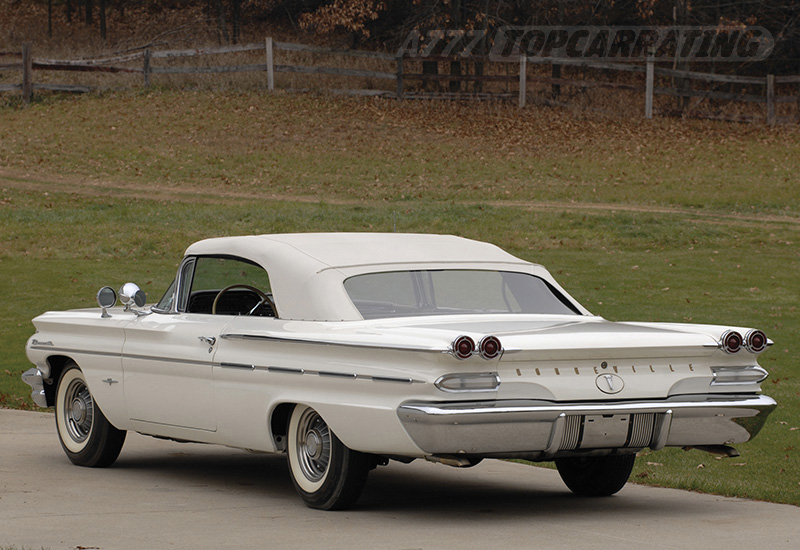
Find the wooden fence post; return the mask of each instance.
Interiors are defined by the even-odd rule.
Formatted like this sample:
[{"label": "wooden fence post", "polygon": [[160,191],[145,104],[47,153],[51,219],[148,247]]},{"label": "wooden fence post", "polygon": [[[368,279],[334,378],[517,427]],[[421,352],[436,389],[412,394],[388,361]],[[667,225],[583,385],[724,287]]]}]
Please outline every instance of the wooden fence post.
[{"label": "wooden fence post", "polygon": [[272,37],[266,37],[266,58],[267,70],[268,90],[273,92],[274,88],[274,70],[273,47],[273,41]]},{"label": "wooden fence post", "polygon": [[646,86],[645,109],[645,119],[652,119],[653,113],[654,76],[654,50],[651,46],[648,51],[646,70]]},{"label": "wooden fence post", "polygon": [[800,81],[798,81],[797,84],[796,108],[796,120],[799,124],[800,122]]},{"label": "wooden fence post", "polygon": [[397,79],[396,96],[398,100],[403,100],[403,69],[404,71],[403,62],[403,56],[404,55],[400,54],[396,57],[397,71],[396,70]]},{"label": "wooden fence post", "polygon": [[524,52],[520,58],[519,90],[519,95],[518,104],[520,108],[525,107],[526,103],[527,74],[527,56]]},{"label": "wooden fence post", "polygon": [[797,87],[796,109],[796,119],[799,124],[800,122],[800,82],[798,82]]},{"label": "wooden fence post", "polygon": [[775,76],[771,74],[766,76],[766,92],[767,114],[767,124],[770,126],[774,126],[776,122],[775,111]]},{"label": "wooden fence post", "polygon": [[151,63],[151,53],[149,48],[146,48],[144,52],[143,59],[143,65],[144,85],[147,89],[150,85]]},{"label": "wooden fence post", "polygon": [[22,66],[23,70],[22,91],[23,101],[26,105],[30,102],[33,90],[32,77],[32,47],[31,43],[23,43],[22,50]]}]

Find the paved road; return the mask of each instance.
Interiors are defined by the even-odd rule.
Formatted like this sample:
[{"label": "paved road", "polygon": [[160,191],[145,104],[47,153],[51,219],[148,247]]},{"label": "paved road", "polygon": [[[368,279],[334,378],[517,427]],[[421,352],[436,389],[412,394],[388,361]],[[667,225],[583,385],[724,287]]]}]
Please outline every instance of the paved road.
[{"label": "paved road", "polygon": [[357,508],[346,512],[323,512],[307,509],[295,494],[283,458],[252,454],[218,447],[168,442],[130,434],[118,462],[109,469],[89,469],[72,466],[61,451],[51,414],[0,410],[0,549],[206,549],[240,548],[329,549],[551,549],[639,549],[796,549],[800,538],[800,508],[631,485],[612,498],[582,499],[569,494],[555,471],[489,460],[473,468],[462,470],[417,461],[409,465],[394,463],[373,472]]}]

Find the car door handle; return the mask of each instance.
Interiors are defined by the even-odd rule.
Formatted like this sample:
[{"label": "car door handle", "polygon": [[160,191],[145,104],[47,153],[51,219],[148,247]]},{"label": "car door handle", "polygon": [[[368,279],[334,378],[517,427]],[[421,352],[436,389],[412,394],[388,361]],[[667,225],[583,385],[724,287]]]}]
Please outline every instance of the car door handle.
[{"label": "car door handle", "polygon": [[214,337],[200,336],[197,338],[202,342],[209,344],[210,346],[214,346],[216,342],[216,338]]}]

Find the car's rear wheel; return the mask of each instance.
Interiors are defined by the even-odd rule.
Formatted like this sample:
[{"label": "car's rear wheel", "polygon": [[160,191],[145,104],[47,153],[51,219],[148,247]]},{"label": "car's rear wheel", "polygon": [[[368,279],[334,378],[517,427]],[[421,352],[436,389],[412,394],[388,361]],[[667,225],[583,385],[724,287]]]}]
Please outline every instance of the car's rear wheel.
[{"label": "car's rear wheel", "polygon": [[336,436],[321,416],[312,408],[298,404],[292,412],[289,422],[287,451],[290,470],[294,486],[308,507],[327,510],[339,510],[353,505],[359,497],[362,491],[372,464],[369,455],[354,451],[345,446]]},{"label": "car's rear wheel", "polygon": [[555,462],[559,473],[563,481],[572,492],[581,496],[608,496],[616,493],[623,487],[629,478],[635,461],[636,454],[592,457],[573,457],[556,459]]},{"label": "car's rear wheel", "polygon": [[77,465],[91,467],[105,467],[111,465],[117,458],[124,443],[126,432],[118,429],[111,425],[95,402],[88,388],[84,375],[76,364],[70,363],[62,374],[58,384],[55,403],[55,413],[57,429],[61,445],[70,461]]}]

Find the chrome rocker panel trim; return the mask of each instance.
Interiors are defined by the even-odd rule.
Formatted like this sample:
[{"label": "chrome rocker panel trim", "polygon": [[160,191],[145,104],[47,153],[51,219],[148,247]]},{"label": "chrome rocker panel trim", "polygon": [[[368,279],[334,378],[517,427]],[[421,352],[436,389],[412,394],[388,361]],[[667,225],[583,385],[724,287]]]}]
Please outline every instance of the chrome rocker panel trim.
[{"label": "chrome rocker panel trim", "polygon": [[761,429],[767,417],[777,405],[772,398],[761,395],[716,395],[681,396],[655,401],[637,401],[568,403],[528,400],[482,401],[451,403],[406,402],[398,407],[397,414],[408,434],[423,451],[435,455],[462,455],[501,456],[515,453],[524,454],[535,460],[548,460],[561,456],[574,456],[576,452],[606,451],[615,452],[649,447],[656,451],[666,446],[676,447],[726,445],[748,441]]}]

